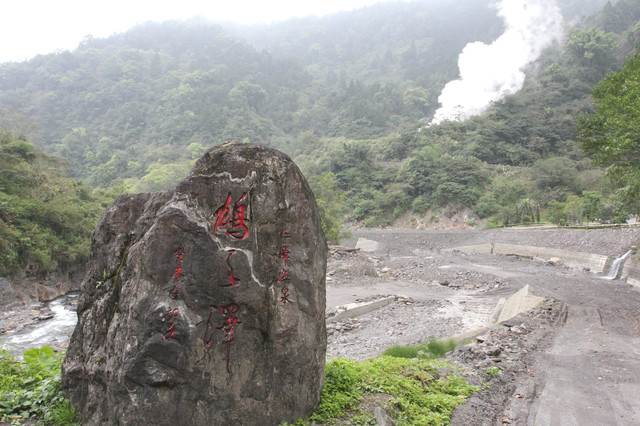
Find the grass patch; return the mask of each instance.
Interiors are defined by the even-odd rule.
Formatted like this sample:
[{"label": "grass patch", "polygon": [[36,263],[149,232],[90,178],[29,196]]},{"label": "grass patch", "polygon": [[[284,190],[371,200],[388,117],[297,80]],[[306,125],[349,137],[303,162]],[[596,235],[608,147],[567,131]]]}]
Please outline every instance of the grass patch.
[{"label": "grass patch", "polygon": [[341,420],[348,420],[348,424],[370,424],[371,414],[358,409],[358,405],[367,395],[380,394],[390,395],[386,408],[397,425],[439,425],[448,424],[454,407],[464,402],[467,396],[476,391],[478,387],[469,384],[457,375],[442,373],[450,365],[445,361],[423,358],[404,358],[384,356],[360,362],[347,359],[337,359],[327,363],[325,384],[318,409],[306,420],[300,420],[297,425],[316,423],[334,423]]},{"label": "grass patch", "polygon": [[54,353],[52,348],[48,346],[40,348],[29,349],[23,354],[24,362],[19,361],[6,350],[0,348],[0,421],[6,421],[12,424],[21,424],[27,420],[35,418],[39,420],[38,424],[51,425],[73,425],[75,414],[73,407],[62,395],[60,369],[63,357]]},{"label": "grass patch", "polygon": [[502,370],[499,367],[495,366],[489,366],[491,367],[487,367],[483,368],[484,371],[490,375],[490,377],[494,377],[500,374],[501,374]]},{"label": "grass patch", "polygon": [[400,358],[441,358],[451,351],[455,348],[455,343],[452,339],[438,341],[440,340],[430,339],[427,343],[415,345],[394,346],[386,350],[383,355]]}]

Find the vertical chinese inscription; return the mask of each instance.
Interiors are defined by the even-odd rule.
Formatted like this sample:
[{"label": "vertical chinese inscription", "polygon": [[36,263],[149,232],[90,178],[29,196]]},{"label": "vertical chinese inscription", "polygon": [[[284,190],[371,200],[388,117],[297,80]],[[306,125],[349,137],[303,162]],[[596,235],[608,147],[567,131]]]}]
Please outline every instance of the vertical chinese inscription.
[{"label": "vertical chinese inscription", "polygon": [[[233,303],[218,307],[211,304],[206,327],[203,338],[203,342],[206,348],[211,348],[216,330],[222,332],[223,338],[221,343],[226,346],[226,364],[227,372],[231,375],[230,361],[231,345],[235,343],[236,325],[241,324],[239,320],[240,305]],[[234,240],[245,240],[249,233],[247,212],[248,208],[248,195],[245,191],[234,203],[231,193],[229,193],[224,203],[215,211],[215,222],[213,228],[213,234],[223,233]],[[220,286],[235,288],[241,284],[241,280],[235,275],[232,260],[237,253],[236,249],[228,249],[226,258],[228,282]],[[220,312],[224,318],[223,323],[217,327],[214,323],[214,316],[215,312]]]},{"label": "vertical chinese inscription", "polygon": [[174,339],[175,337],[175,322],[174,324],[175,319],[179,316],[179,308],[175,308],[173,309],[169,309],[169,310],[165,315],[165,320],[170,321],[171,321],[171,323],[168,328],[163,335],[165,339],[169,340],[170,339]]},{"label": "vertical chinese inscription", "polygon": [[[230,353],[231,345],[235,343],[235,327],[237,324],[241,324],[237,315],[240,308],[238,304],[230,304],[221,307],[211,306],[203,341],[206,347],[210,347],[212,343],[215,330],[221,331],[223,334],[223,339],[222,344],[226,345],[226,364],[227,372],[231,374],[230,363]],[[214,326],[213,314],[219,311],[224,317],[222,325],[215,327]]]},{"label": "vertical chinese inscription", "polygon": [[281,240],[282,242],[278,256],[283,262],[283,267],[278,274],[276,278],[276,284],[278,285],[282,284],[280,302],[284,305],[290,303],[294,303],[288,298],[290,297],[289,288],[285,284],[285,282],[290,281],[288,270],[288,262],[291,252],[289,242],[291,236],[286,229],[281,232]]},{"label": "vertical chinese inscription", "polygon": [[172,277],[175,281],[173,288],[169,291],[169,297],[174,300],[178,298],[179,294],[180,279],[182,272],[182,265],[184,252],[184,248],[180,248],[174,252],[174,256],[176,257],[177,261],[177,265],[175,269],[174,274]]},{"label": "vertical chinese inscription", "polygon": [[[182,265],[184,252],[184,248],[181,247],[173,253],[177,261],[177,265],[174,271],[172,278],[176,282],[169,292],[170,299],[175,300],[178,298],[179,294],[180,279],[182,274]],[[170,324],[163,334],[164,338],[168,340],[175,338],[175,321],[179,315],[179,308],[171,308],[171,306],[165,316],[165,321],[170,321]]]},{"label": "vertical chinese inscription", "polygon": [[228,284],[224,284],[221,286],[226,287],[235,287],[240,285],[241,280],[237,278],[234,274],[233,268],[231,264],[231,257],[236,254],[236,250],[231,249],[227,251],[229,254],[227,258],[228,272],[228,278],[229,282]]}]

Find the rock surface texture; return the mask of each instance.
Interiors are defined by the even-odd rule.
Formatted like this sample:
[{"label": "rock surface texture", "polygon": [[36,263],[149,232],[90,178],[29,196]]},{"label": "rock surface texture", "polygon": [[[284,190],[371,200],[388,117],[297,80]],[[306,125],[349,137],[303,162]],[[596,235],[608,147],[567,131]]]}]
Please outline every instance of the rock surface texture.
[{"label": "rock surface texture", "polygon": [[326,346],[325,301],[326,246],[313,195],[296,165],[281,152],[253,145],[226,145],[210,149],[172,193],[124,195],[105,211],[92,237],[92,255],[82,286],[78,309],[78,321],[63,366],[63,388],[81,415],[84,424],[169,425],[277,424],[307,415],[316,407],[323,384]]}]

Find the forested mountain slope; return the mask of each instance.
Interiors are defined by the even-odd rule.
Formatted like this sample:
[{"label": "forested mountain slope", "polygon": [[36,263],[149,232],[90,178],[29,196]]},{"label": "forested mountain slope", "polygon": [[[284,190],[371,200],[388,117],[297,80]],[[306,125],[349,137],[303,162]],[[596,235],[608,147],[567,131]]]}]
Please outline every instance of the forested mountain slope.
[{"label": "forested mountain slope", "polygon": [[20,273],[33,274],[62,269],[85,262],[89,254],[89,236],[106,204],[84,184],[70,180],[64,176],[65,160],[44,155],[31,144],[5,131],[0,131],[0,276],[9,276]]},{"label": "forested mountain slope", "polygon": [[[487,1],[465,0],[445,7],[442,2],[389,3],[329,17],[320,25],[296,20],[271,27],[268,32],[276,46],[254,45],[216,25],[196,19],[186,22],[148,23],[107,39],[85,39],[76,51],[35,57],[32,61],[5,64],[0,67],[0,108],[5,126],[27,135],[31,141],[70,160],[74,176],[86,179],[91,185],[108,186],[117,178],[144,176],[148,166],[158,160],[165,163],[190,159],[184,148],[193,143],[208,146],[230,139],[260,141],[286,150],[301,132],[311,132],[321,137],[374,138],[413,127],[417,120],[435,111],[437,96],[444,84],[457,76],[456,57],[467,42],[496,38],[503,26]],[[309,67],[310,53],[319,65]]]},{"label": "forested mountain slope", "polygon": [[558,222],[616,218],[628,214],[615,203],[615,187],[583,156],[575,142],[576,117],[590,110],[590,89],[609,72],[618,70],[640,41],[640,1],[559,0],[565,19],[565,37],[527,68],[524,89],[497,102],[483,114],[465,121],[428,126],[444,84],[458,77],[457,58],[465,44],[476,41],[490,42],[501,34],[505,25],[488,0],[389,2],[320,18],[297,19],[268,26],[240,27],[195,19],[185,22],[148,23],[106,39],[86,38],[75,51],[39,56],[27,62],[0,64],[0,126],[23,135],[46,151],[68,159],[70,174],[95,187],[119,186],[128,191],[159,190],[175,184],[205,148],[228,140],[249,141],[280,148],[295,158],[310,179],[323,206],[342,219],[358,220],[370,225],[385,225],[410,212],[421,218],[426,212],[452,212],[464,206],[497,224],[536,220],[540,214]]}]

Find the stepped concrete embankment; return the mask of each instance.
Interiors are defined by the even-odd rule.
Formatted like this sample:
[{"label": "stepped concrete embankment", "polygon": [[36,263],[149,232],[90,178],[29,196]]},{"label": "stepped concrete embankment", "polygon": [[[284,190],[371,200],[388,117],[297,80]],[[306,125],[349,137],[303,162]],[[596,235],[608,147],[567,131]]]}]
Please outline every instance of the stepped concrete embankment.
[{"label": "stepped concrete embankment", "polygon": [[610,260],[608,256],[591,253],[544,247],[511,244],[497,243],[487,243],[487,244],[464,246],[454,248],[453,250],[465,253],[492,254],[501,255],[509,255],[540,259],[545,261],[549,261],[562,264],[572,268],[581,269],[587,269],[592,272],[597,273],[602,273],[610,266]]},{"label": "stepped concrete embankment", "polygon": [[608,268],[610,261],[608,256],[591,253],[544,247],[528,246],[524,246],[509,244],[503,244],[495,243],[493,251],[494,254],[513,255],[543,259],[548,261],[554,258],[560,259],[560,263],[572,268],[581,269],[587,269],[592,272],[597,273],[602,273]]}]

